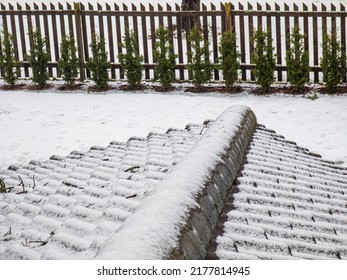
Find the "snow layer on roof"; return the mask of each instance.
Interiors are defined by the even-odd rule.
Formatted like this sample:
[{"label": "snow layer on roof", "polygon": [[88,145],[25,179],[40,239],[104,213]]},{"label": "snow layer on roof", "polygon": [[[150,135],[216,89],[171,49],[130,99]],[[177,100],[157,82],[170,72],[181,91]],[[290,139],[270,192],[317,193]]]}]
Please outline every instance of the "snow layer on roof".
[{"label": "snow layer on roof", "polygon": [[[106,147],[95,146],[86,152],[74,151],[65,157],[53,156],[47,161],[33,161],[25,165],[11,166],[8,170],[0,170],[0,175],[11,192],[0,194],[0,259],[94,259],[109,237],[115,235],[117,231],[122,230],[121,225],[135,213],[146,196],[172,171],[173,167],[181,161],[201,137],[209,124],[205,125],[190,125],[183,129],[171,129],[164,133],[150,133],[147,138],[132,137],[128,142],[124,143],[113,141]],[[128,235],[127,243],[131,241],[132,235]],[[149,218],[149,222],[155,217],[149,216]]]},{"label": "snow layer on roof", "polygon": [[227,220],[224,224],[224,233],[217,238],[217,256],[222,259],[347,259],[347,170],[339,167],[312,154],[306,149],[299,147],[294,143],[284,139],[273,132],[262,127],[258,127],[250,144],[250,149],[244,160],[245,162],[230,200],[233,204],[233,208],[227,215]]},{"label": "snow layer on roof", "polygon": [[[244,106],[232,106],[223,113],[209,128],[198,141],[187,155],[175,168],[142,202],[136,212],[123,223],[119,231],[106,242],[100,252],[97,258],[106,259],[163,259],[169,254],[169,250],[177,244],[180,227],[187,218],[188,211],[194,207],[197,203],[194,198],[203,190],[204,182],[210,174],[210,169],[214,167],[221,160],[220,156],[228,147],[230,140],[234,138],[243,118],[250,109]],[[132,243],[127,241],[132,239]]]}]

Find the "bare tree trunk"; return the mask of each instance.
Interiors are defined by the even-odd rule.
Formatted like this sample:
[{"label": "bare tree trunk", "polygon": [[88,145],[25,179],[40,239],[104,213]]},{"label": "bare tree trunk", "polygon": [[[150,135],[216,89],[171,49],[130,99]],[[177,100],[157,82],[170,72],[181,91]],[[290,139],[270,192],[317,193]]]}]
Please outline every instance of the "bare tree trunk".
[{"label": "bare tree trunk", "polygon": [[[199,11],[200,9],[200,0],[182,0],[182,2],[181,7],[182,11]],[[188,18],[184,18],[182,24],[183,28],[187,31],[191,30],[193,27],[197,25],[198,27],[198,19],[196,19],[193,17],[186,17]]]}]

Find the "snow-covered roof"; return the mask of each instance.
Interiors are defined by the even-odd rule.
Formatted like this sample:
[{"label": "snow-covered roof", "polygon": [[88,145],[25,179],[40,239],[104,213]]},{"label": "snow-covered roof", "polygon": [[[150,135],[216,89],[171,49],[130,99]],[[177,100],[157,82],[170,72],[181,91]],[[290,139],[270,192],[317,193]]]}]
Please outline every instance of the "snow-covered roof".
[{"label": "snow-covered roof", "polygon": [[221,234],[217,237],[217,245],[216,256],[221,259],[347,259],[347,170],[337,166],[333,163],[325,160],[292,142],[286,140],[274,132],[263,127],[259,126],[254,133],[249,149],[244,159],[244,165],[228,199],[229,211],[225,211],[224,216],[225,221],[220,229]]},{"label": "snow-covered roof", "polygon": [[43,162],[33,161],[26,165],[18,166],[10,166],[8,170],[0,170],[0,177],[5,183],[6,187],[11,188],[9,193],[0,193],[0,259],[86,259],[95,258],[104,242],[119,230],[124,221],[135,212],[141,202],[151,191],[186,155],[208,127],[208,123],[204,125],[189,125],[184,129],[170,129],[164,134],[150,133],[147,138],[132,138],[125,143],[113,141],[106,147],[93,147],[87,152],[72,151],[67,157],[53,156],[48,160]]},{"label": "snow-covered roof", "polygon": [[9,192],[0,194],[0,259],[139,259],[194,258],[214,257],[230,259],[280,258],[347,258],[347,171],[317,156],[257,124],[254,113],[245,106],[232,106],[214,121],[207,121],[202,125],[188,124],[185,129],[169,129],[165,134],[151,133],[145,138],[132,137],[127,143],[113,141],[106,147],[93,147],[87,152],[72,151],[68,156],[53,156],[47,161],[33,161],[25,165],[11,166],[0,174]]}]

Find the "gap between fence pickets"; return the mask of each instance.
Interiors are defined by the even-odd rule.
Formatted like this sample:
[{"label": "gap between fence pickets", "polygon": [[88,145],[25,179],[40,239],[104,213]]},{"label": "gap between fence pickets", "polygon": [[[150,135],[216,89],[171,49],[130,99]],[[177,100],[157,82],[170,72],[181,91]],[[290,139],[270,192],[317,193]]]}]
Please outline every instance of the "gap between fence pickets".
[{"label": "gap between fence pickets", "polygon": [[[0,5],[0,29],[7,29],[16,36],[15,57],[22,62],[20,77],[30,78],[31,70],[26,60],[26,53],[31,49],[27,31],[31,27],[39,27],[44,35],[48,37],[47,44],[51,57],[49,67],[50,76],[54,78],[61,76],[57,69],[57,62],[59,58],[59,44],[63,35],[69,35],[76,38],[78,54],[80,58],[80,79],[90,78],[90,74],[84,66],[89,56],[89,44],[93,32],[106,35],[106,46],[112,67],[111,72],[111,79],[125,79],[117,55],[123,51],[119,44],[126,24],[131,28],[137,27],[140,51],[145,57],[145,80],[154,78],[155,61],[153,55],[155,36],[153,31],[162,23],[174,30],[174,51],[178,54],[176,72],[177,77],[181,80],[189,79],[188,71],[185,66],[188,62],[186,54],[189,49],[189,43],[181,20],[188,17],[197,18],[205,35],[210,41],[211,59],[214,63],[218,63],[220,33],[228,29],[233,29],[237,34],[239,46],[241,53],[241,74],[242,80],[252,80],[251,70],[253,66],[250,55],[253,49],[251,40],[253,29],[259,26],[270,28],[275,39],[273,43],[277,54],[276,79],[281,82],[286,80],[286,68],[285,61],[286,51],[291,47],[286,39],[294,24],[299,24],[302,31],[306,34],[305,47],[309,52],[311,71],[309,79],[319,83],[321,76],[321,69],[320,65],[322,34],[330,31],[334,28],[338,33],[344,50],[346,53],[346,9],[344,3],[331,3],[329,7],[323,3],[319,6],[314,3],[309,7],[309,3],[303,2],[302,7],[294,3],[291,8],[287,3],[270,5],[266,2],[264,5],[248,3],[221,3],[218,9],[213,3],[208,10],[205,4],[201,4],[201,10],[182,11],[181,6],[177,4],[173,5],[168,3],[164,5],[158,4],[157,10],[149,3],[147,9],[142,3],[139,10],[133,3],[130,8],[125,4],[121,7],[115,3],[102,5],[98,3],[96,7],[91,4],[68,2],[64,5],[60,3],[47,5],[30,4],[9,3],[5,5],[4,1]],[[218,70],[214,70],[214,80],[223,79]]]},{"label": "gap between fence pickets", "polygon": [[221,158],[230,147],[230,140],[239,137],[239,133],[246,118],[251,118],[256,123],[255,115],[248,107],[236,105],[230,107],[222,113],[201,137],[184,159],[157,185],[153,189],[141,203],[134,214],[127,218],[119,230],[104,243],[97,257],[99,259],[163,259],[168,258],[171,250],[177,247],[182,226],[187,222],[190,210],[196,208],[198,204],[196,199],[204,190],[206,181],[216,167],[221,162]]}]

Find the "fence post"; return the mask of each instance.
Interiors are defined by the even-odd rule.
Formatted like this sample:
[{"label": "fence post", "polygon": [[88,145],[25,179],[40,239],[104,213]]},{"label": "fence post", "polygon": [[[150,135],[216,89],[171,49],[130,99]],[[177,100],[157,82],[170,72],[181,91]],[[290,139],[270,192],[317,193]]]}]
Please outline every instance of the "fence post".
[{"label": "fence post", "polygon": [[75,22],[76,28],[77,44],[77,48],[79,60],[80,80],[83,81],[85,80],[85,61],[84,54],[83,35],[82,31],[81,14],[81,4],[78,2],[74,2]]},{"label": "fence post", "polygon": [[226,18],[225,22],[226,26],[226,31],[231,31],[233,30],[231,14],[231,2],[227,2],[226,4],[225,2],[225,14]]}]

